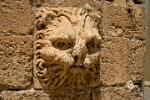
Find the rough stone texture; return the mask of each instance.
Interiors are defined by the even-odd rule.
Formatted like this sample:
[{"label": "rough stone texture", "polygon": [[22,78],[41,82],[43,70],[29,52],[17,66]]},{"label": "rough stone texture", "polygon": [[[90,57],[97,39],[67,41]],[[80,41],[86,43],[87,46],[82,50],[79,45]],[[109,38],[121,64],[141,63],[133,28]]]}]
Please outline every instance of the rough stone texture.
[{"label": "rough stone texture", "polygon": [[[144,13],[143,0],[0,0],[0,65],[0,100],[143,100],[142,85],[143,76],[144,50],[145,43],[144,34],[145,30],[144,21]],[[26,35],[34,32],[34,37]],[[34,30],[32,30],[32,20],[34,20],[33,26]],[[31,14],[35,14],[34,18]],[[33,44],[33,37],[34,39],[34,47]],[[34,52],[34,59],[33,56],[33,50]],[[32,78],[34,73],[34,79]],[[24,35],[26,36],[19,36]]]},{"label": "rough stone texture", "polygon": [[28,90],[14,91],[2,91],[0,94],[0,99],[3,100],[91,100],[91,94],[90,90],[68,90],[70,91],[66,90],[53,90],[49,91],[49,94],[46,94],[44,91],[40,90],[36,90],[30,89],[32,90]]},{"label": "rough stone texture", "polygon": [[101,97],[101,88],[93,88],[92,93],[92,100],[102,100]]},{"label": "rough stone texture", "polygon": [[128,63],[130,79],[137,83],[139,82],[140,83],[142,82],[144,75],[144,56],[145,52],[144,54],[145,48],[145,42],[140,40],[134,39],[130,39],[130,41],[128,41],[128,45],[127,47],[129,51],[128,54]]},{"label": "rough stone texture", "polygon": [[55,90],[45,90],[45,93],[49,94],[49,95],[51,98],[51,100],[73,100],[74,90],[70,90],[66,89],[62,90],[59,89]]},{"label": "rough stone texture", "polygon": [[130,80],[134,80],[134,82],[141,82],[143,78],[143,74],[144,68],[143,69],[144,63],[144,45],[145,45],[144,41],[139,40],[135,39],[131,39],[120,37],[105,36],[107,37],[103,38],[103,42],[102,45],[103,45],[101,53],[101,68],[100,72],[101,74],[100,78],[103,85],[109,85],[122,84],[126,83],[126,81]]},{"label": "rough stone texture", "polygon": [[90,89],[85,89],[87,90],[75,90],[74,96],[73,100],[91,100],[91,93]]},{"label": "rough stone texture", "polygon": [[30,32],[31,27],[32,23],[32,16],[31,16],[32,14],[31,9],[30,0],[0,0],[0,24],[1,22],[0,27],[0,34],[6,34],[10,33],[15,34],[29,34]]},{"label": "rough stone texture", "polygon": [[123,35],[123,31],[126,30],[126,25],[128,21],[128,15],[127,11],[124,7],[120,6],[116,6],[112,4],[114,3],[107,2],[109,3],[104,3],[104,5],[102,7],[102,18],[101,25],[102,31],[104,35],[115,36],[121,36]]},{"label": "rough stone texture", "polygon": [[37,71],[36,73],[39,79],[42,86],[46,89],[71,88],[77,88],[94,87],[100,85],[99,82],[99,62],[101,42],[101,37],[98,28],[100,17],[95,13],[87,11],[85,9],[69,7],[63,7],[61,8],[40,8],[36,15],[37,19],[35,22],[36,27],[35,38],[35,64]]},{"label": "rough stone texture", "polygon": [[143,96],[139,87],[138,89],[138,86],[134,86],[134,88],[132,90],[127,88],[128,87],[103,87],[101,90],[101,97],[102,99],[100,100],[144,100]]},{"label": "rough stone texture", "polygon": [[[103,6],[102,7],[102,17],[100,27],[102,31],[102,39],[101,60],[101,66],[100,71],[101,77],[100,75],[101,83],[104,85],[112,85],[125,84],[127,81],[132,80],[136,83],[141,83],[143,79],[144,61],[144,50],[145,46],[144,39],[145,26],[144,21],[144,11],[143,7],[142,2],[138,1],[139,2],[136,1],[132,2],[127,2],[126,6],[116,5],[115,3],[109,2],[105,2]],[[115,2],[118,0],[114,1]]]},{"label": "rough stone texture", "polygon": [[24,90],[20,91],[4,91],[0,93],[0,100],[55,100],[53,99],[52,99],[48,96],[50,95],[45,94],[43,91],[39,90],[35,91],[36,90]]},{"label": "rough stone texture", "polygon": [[90,4],[95,5],[96,3],[100,4],[101,1],[104,1],[102,0],[33,0],[34,6],[40,7],[39,6],[48,7],[52,7],[56,6],[54,7],[58,6],[71,7],[83,7],[88,4]]},{"label": "rough stone texture", "polygon": [[130,4],[132,5],[128,5],[127,9],[126,9],[128,13],[128,25],[126,26],[126,30],[133,31],[145,32],[145,12],[144,5],[134,4]]},{"label": "rough stone texture", "polygon": [[108,36],[104,38],[103,37],[103,41],[102,45],[103,45],[101,52],[102,50],[101,55],[101,65],[100,74],[101,74],[100,78],[103,85],[112,85],[126,83],[127,80],[129,80],[129,75],[128,71],[129,73],[128,62],[128,53],[127,40],[126,38],[118,37],[114,37]]},{"label": "rough stone texture", "polygon": [[102,7],[102,24],[101,22],[102,31],[104,35],[115,36],[123,36],[132,38],[143,39],[144,37],[145,27],[144,18],[145,14],[144,13],[144,9],[143,5],[132,4],[128,4],[126,7],[118,6],[117,6],[112,3],[104,3],[104,5]]},{"label": "rough stone texture", "polygon": [[21,89],[29,87],[31,85],[32,75],[32,68],[33,50],[33,45],[32,36],[16,36],[10,35],[12,36],[6,36],[0,35],[0,89]]}]

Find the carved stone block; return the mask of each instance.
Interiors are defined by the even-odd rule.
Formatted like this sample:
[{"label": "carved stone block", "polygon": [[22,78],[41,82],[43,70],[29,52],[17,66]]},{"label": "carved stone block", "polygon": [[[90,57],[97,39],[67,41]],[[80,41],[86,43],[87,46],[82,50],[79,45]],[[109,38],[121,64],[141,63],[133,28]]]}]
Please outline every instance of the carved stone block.
[{"label": "carved stone block", "polygon": [[35,72],[40,82],[41,86],[45,89],[75,88],[94,87],[99,85],[99,77],[100,57],[101,41],[101,37],[99,29],[100,15],[97,13],[90,10],[72,7],[63,7],[61,8],[39,8],[39,9],[36,13],[36,19],[35,23],[36,27],[34,35],[35,41],[34,45],[35,57],[35,66],[36,70]]}]

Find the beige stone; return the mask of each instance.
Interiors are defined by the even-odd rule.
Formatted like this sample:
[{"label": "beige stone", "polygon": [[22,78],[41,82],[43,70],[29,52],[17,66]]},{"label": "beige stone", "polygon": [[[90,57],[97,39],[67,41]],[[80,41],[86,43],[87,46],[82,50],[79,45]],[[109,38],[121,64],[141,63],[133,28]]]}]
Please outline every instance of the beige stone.
[{"label": "beige stone", "polygon": [[145,29],[145,12],[144,5],[141,5],[137,4],[139,5],[135,4],[129,4],[127,8],[126,9],[128,13],[127,12],[128,17],[128,21],[126,25],[126,30],[125,31],[129,30],[130,31],[138,31],[143,32],[144,35]]},{"label": "beige stone", "polygon": [[129,54],[128,59],[129,63],[128,67],[129,67],[130,78],[136,82],[137,83],[141,82],[140,81],[142,82],[144,75],[144,61],[145,47],[145,43],[146,42],[135,39],[131,39],[128,43],[128,50],[129,48],[128,56]]},{"label": "beige stone", "polygon": [[145,40],[145,33],[142,31],[128,31],[124,33],[126,35],[123,35],[127,38],[131,38],[143,41]]},{"label": "beige stone", "polygon": [[143,79],[144,60],[144,45],[145,45],[144,41],[139,40],[132,38],[134,39],[130,39],[121,37],[116,37],[106,36],[103,40],[101,54],[101,67],[100,72],[101,76],[100,77],[102,84],[107,85],[123,84],[127,82],[126,81],[130,80],[134,80],[134,82],[140,83]]},{"label": "beige stone", "polygon": [[32,67],[33,49],[33,45],[32,36],[16,36],[10,35],[12,36],[6,36],[0,35],[0,88],[3,89],[24,89],[28,88],[31,84],[32,78]]},{"label": "beige stone", "polygon": [[144,38],[145,27],[145,23],[144,16],[145,16],[144,9],[143,5],[129,4],[125,7],[115,5],[112,3],[104,3],[104,5],[102,7],[102,16],[103,16],[101,20],[102,20],[101,27],[102,31],[104,35],[115,36],[126,36],[128,37],[132,35],[130,34],[128,34],[133,32],[132,36],[135,37],[140,36],[140,38]]},{"label": "beige stone", "polygon": [[139,87],[137,86],[135,86],[132,90],[127,88],[128,87],[103,87],[101,90],[101,97],[102,99],[100,100],[144,100],[142,93]]},{"label": "beige stone", "polygon": [[1,100],[54,100],[50,98],[49,95],[45,94],[43,91],[39,90],[35,91],[36,90],[24,90],[20,91],[2,91],[0,94],[0,96]]},{"label": "beige stone", "polygon": [[125,8],[125,7],[120,6],[116,6],[112,3],[104,3],[104,5],[102,7],[102,15],[101,24],[101,28],[103,32],[104,35],[115,36],[121,36],[123,35],[123,31],[125,30],[127,25],[126,25],[128,21],[128,14],[126,9]]},{"label": "beige stone", "polygon": [[127,40],[128,40],[127,38],[117,37],[115,37],[107,36],[103,38],[103,40],[101,52],[101,59],[100,78],[103,85],[112,85],[125,83],[128,79],[129,81],[129,76],[128,59],[128,49]]},{"label": "beige stone", "polygon": [[1,22],[0,27],[0,34],[6,34],[10,33],[15,34],[30,34],[30,30],[32,25],[32,10],[31,12],[32,8],[32,5],[30,4],[30,0],[1,0],[0,3],[0,24]]},{"label": "beige stone", "polygon": [[47,93],[46,93],[42,90],[35,90],[31,89],[29,90],[13,91],[2,91],[0,94],[0,98],[3,100],[91,100],[91,94],[90,90],[85,89],[87,90],[49,90],[47,95]]},{"label": "beige stone", "polygon": [[85,9],[69,7],[64,7],[60,8],[40,8],[36,15],[37,19],[35,22],[36,28],[34,35],[35,39],[35,46],[34,44],[35,52],[35,67],[37,70],[35,72],[43,88],[48,89],[73,88],[94,87],[100,84],[99,81],[99,66],[100,68],[99,62],[101,42],[101,37],[97,26],[99,23],[100,17],[95,13],[86,11]]},{"label": "beige stone", "polygon": [[59,6],[63,6],[67,7],[65,6],[70,7],[82,7],[86,5],[88,3],[92,3],[100,1],[102,0],[94,0],[95,1],[93,2],[93,0],[37,0],[33,0],[37,7],[40,6],[46,7],[45,6],[49,7],[53,7],[56,6],[54,7]]}]

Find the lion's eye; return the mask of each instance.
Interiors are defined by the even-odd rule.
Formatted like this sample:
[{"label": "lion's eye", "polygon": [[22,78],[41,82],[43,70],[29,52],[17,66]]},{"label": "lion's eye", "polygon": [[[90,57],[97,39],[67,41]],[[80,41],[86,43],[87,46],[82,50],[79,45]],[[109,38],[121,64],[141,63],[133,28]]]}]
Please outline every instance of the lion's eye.
[{"label": "lion's eye", "polygon": [[93,53],[97,52],[100,48],[99,42],[98,44],[97,41],[94,39],[92,39],[86,43],[86,47],[87,47],[89,53]]},{"label": "lion's eye", "polygon": [[70,41],[56,40],[53,42],[52,41],[53,46],[58,49],[62,50],[66,50],[73,47],[73,43]]}]

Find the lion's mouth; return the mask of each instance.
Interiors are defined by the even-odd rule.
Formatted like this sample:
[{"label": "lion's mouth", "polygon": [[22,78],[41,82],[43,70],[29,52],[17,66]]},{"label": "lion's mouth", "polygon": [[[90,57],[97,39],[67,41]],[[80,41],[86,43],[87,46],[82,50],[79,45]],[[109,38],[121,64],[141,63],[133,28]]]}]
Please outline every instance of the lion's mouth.
[{"label": "lion's mouth", "polygon": [[85,67],[83,66],[76,66],[74,65],[69,68],[71,68],[75,69],[73,68],[82,69]]}]

